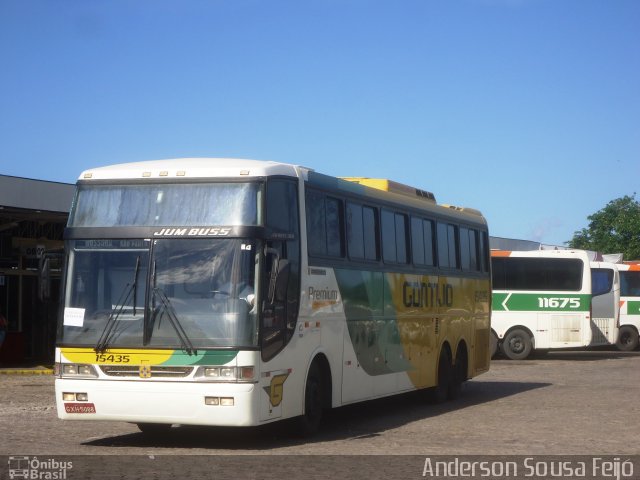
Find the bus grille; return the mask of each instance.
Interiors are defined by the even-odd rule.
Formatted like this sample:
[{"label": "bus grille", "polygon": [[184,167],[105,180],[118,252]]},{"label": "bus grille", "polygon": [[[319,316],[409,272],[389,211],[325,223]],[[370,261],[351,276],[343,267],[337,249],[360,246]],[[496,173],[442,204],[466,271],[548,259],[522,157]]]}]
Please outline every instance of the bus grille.
[{"label": "bus grille", "polygon": [[139,366],[106,365],[105,365],[99,367],[105,375],[117,377],[146,377],[144,378],[157,377],[167,378],[174,377],[185,377],[191,374],[193,367],[167,366],[150,366],[150,374],[143,375]]}]

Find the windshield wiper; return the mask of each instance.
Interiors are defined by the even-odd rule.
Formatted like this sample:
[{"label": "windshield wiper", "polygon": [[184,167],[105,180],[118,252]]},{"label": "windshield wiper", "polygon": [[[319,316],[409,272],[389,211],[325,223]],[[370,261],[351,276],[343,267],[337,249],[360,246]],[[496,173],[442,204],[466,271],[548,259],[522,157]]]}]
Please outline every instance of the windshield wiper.
[{"label": "windshield wiper", "polygon": [[137,284],[140,262],[140,256],[137,256],[135,270],[134,274],[133,289],[133,314],[135,317],[136,313],[137,307],[136,308],[137,300]]},{"label": "windshield wiper", "polygon": [[112,337],[115,332],[114,328],[118,319],[124,310],[130,298],[133,297],[133,314],[136,314],[137,281],[140,264],[140,256],[137,256],[133,280],[133,284],[127,283],[124,287],[118,300],[110,315],[94,349],[98,353],[103,353],[106,349]]},{"label": "windshield wiper", "polygon": [[100,337],[94,349],[98,353],[103,353],[107,348],[107,346],[112,336],[116,322],[122,313],[134,289],[134,285],[126,284],[115,306],[112,310]]},{"label": "windshield wiper", "polygon": [[156,287],[152,289],[155,297],[157,295],[166,311],[170,323],[174,329],[181,343],[182,348],[190,355],[197,354],[197,350],[194,347],[188,336],[183,328],[169,299],[165,293],[161,288]]}]

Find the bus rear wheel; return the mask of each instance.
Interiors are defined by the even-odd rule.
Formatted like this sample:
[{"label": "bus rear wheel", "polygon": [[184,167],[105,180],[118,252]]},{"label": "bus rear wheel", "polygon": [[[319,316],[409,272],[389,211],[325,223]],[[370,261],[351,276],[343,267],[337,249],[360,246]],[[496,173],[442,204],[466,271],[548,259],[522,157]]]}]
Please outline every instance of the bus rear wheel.
[{"label": "bus rear wheel", "polygon": [[639,334],[632,326],[625,325],[619,328],[619,332],[618,339],[616,343],[617,348],[621,351],[631,351],[635,350],[638,346],[639,342]]},{"label": "bus rear wheel", "polygon": [[437,384],[433,389],[430,396],[432,402],[437,404],[444,403],[451,395],[452,390],[453,372],[450,356],[447,350],[443,348],[439,357],[437,375],[438,373]]},{"label": "bus rear wheel", "polygon": [[467,379],[467,369],[468,365],[466,353],[464,354],[460,352],[456,356],[456,360],[450,373],[450,382],[447,399],[452,400],[456,400],[460,395],[462,389],[462,385]]},{"label": "bus rear wheel", "polygon": [[509,359],[516,360],[522,360],[527,358],[532,351],[533,345],[530,335],[524,329],[514,329],[505,336],[502,342],[502,351]]}]

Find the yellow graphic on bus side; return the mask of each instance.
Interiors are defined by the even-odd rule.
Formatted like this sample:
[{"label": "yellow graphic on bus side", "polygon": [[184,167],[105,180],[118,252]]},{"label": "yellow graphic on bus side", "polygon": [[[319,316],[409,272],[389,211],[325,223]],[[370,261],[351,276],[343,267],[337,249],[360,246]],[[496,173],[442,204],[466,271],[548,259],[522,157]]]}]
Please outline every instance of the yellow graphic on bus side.
[{"label": "yellow graphic on bus side", "polygon": [[275,408],[281,404],[283,397],[283,386],[285,382],[289,375],[288,373],[283,374],[275,375],[271,380],[269,387],[264,387],[265,391],[269,397],[271,405]]},{"label": "yellow graphic on bus side", "polygon": [[99,353],[92,349],[82,348],[62,348],[61,353],[64,358],[71,363],[94,364],[129,364],[138,365],[142,364],[157,365],[165,363],[173,354],[174,350],[156,350],[112,349]]}]

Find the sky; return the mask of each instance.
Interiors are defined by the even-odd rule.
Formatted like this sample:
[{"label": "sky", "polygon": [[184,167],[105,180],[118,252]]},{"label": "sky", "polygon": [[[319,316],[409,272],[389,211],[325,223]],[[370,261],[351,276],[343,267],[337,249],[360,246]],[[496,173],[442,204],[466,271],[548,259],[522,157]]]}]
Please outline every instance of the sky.
[{"label": "sky", "polygon": [[84,169],[117,163],[180,157],[230,157],[280,161],[307,166],[329,175],[387,178],[435,193],[438,202],[478,208],[487,218],[491,235],[563,245],[611,200],[637,192],[640,187],[640,0],[0,0],[0,174],[73,184]]}]

